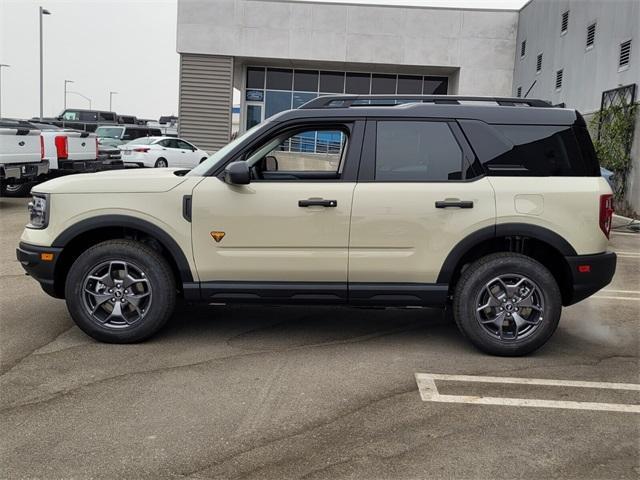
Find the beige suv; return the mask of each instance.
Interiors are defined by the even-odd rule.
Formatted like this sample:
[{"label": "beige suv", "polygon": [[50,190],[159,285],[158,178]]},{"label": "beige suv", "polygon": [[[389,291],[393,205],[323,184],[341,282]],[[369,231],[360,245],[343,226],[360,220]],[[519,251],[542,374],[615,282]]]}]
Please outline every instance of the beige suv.
[{"label": "beige suv", "polygon": [[65,299],[72,317],[83,331],[101,341],[122,343],[141,341],[159,330],[172,314],[177,298],[212,303],[340,304],[366,306],[421,306],[450,308],[461,331],[479,349],[497,355],[522,355],[546,343],[558,325],[562,306],[578,302],[611,282],[617,258],[607,250],[612,213],[611,189],[603,178],[583,119],[575,110],[552,108],[546,102],[511,98],[328,96],[273,117],[245,133],[192,170],[163,169],[107,172],[59,178],[34,187],[29,221],[16,254],[28,273],[40,282],[46,293]]}]

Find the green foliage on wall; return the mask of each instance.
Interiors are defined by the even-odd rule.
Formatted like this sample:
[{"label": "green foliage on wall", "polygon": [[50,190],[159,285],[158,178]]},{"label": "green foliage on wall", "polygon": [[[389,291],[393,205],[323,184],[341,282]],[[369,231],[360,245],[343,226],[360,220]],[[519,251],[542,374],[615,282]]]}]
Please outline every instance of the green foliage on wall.
[{"label": "green foliage on wall", "polygon": [[614,180],[614,194],[616,203],[620,204],[624,203],[628,176],[632,166],[631,149],[633,140],[635,119],[638,108],[638,104],[630,105],[613,105],[596,113],[591,120],[592,131],[599,131],[599,135],[593,142],[601,165],[615,173]]}]

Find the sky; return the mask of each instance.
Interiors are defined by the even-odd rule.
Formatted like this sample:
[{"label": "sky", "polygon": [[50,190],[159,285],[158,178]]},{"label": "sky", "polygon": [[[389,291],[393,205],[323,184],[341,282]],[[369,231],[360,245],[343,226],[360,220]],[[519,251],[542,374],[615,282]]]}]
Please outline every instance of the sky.
[{"label": "sky", "polygon": [[[176,49],[177,0],[0,0],[0,63],[11,65],[0,69],[1,116],[12,118],[30,118],[39,114],[39,84],[38,7],[41,5],[52,13],[44,18],[44,116],[56,116],[64,109],[64,80],[74,80],[66,89],[90,98],[94,109],[109,110],[109,91],[119,92],[113,98],[112,109],[120,114],[131,114],[139,117],[156,119],[163,115],[177,114],[179,59]],[[350,0],[345,3],[392,4],[468,8],[520,8],[527,0]],[[70,92],[67,96],[67,108],[89,108],[88,100]],[[343,0],[323,0],[339,3]]]}]

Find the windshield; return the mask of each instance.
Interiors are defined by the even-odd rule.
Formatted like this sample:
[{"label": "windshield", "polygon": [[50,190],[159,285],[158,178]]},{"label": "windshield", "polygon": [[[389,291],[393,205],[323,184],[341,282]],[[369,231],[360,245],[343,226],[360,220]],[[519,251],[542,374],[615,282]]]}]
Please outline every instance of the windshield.
[{"label": "windshield", "polygon": [[121,138],[124,128],[122,127],[98,127],[95,132],[98,137],[103,138]]},{"label": "windshield", "polygon": [[193,169],[186,175],[191,176],[203,176],[211,169],[222,160],[237,146],[269,124],[270,122],[266,121],[254,126],[223,147]]}]

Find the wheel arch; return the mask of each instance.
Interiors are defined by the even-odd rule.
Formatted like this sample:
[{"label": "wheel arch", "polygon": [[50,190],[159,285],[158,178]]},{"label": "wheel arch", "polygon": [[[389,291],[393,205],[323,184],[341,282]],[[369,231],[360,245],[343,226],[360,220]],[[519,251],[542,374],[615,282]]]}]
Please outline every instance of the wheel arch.
[{"label": "wheel arch", "polygon": [[557,282],[562,293],[563,303],[568,302],[572,291],[570,266],[565,257],[578,255],[575,250],[568,241],[556,233],[546,228],[535,225],[520,223],[505,223],[480,229],[472,233],[460,241],[448,254],[441,268],[436,283],[445,283],[450,285],[450,293],[454,290],[461,273],[465,266],[487,254],[501,252],[515,252],[524,254],[538,261],[550,270]]},{"label": "wheel arch", "polygon": [[146,243],[163,254],[168,261],[176,279],[179,289],[184,283],[193,282],[193,277],[190,266],[184,253],[176,241],[167,233],[157,226],[148,221],[124,215],[113,215],[109,214],[86,219],[72,226],[60,233],[52,243],[52,247],[63,248],[54,273],[54,288],[56,293],[61,299],[64,295],[64,286],[68,271],[75,258],[90,246],[106,240],[121,238],[130,238]]}]

